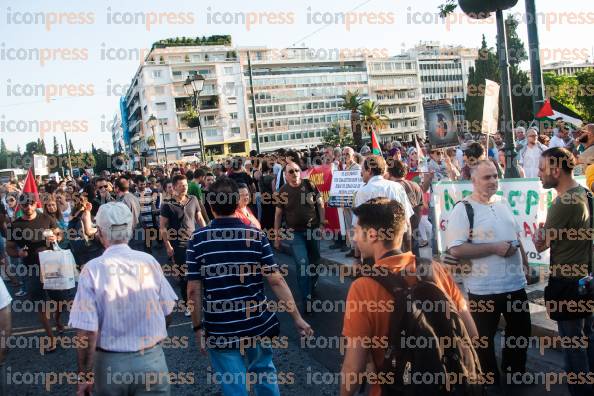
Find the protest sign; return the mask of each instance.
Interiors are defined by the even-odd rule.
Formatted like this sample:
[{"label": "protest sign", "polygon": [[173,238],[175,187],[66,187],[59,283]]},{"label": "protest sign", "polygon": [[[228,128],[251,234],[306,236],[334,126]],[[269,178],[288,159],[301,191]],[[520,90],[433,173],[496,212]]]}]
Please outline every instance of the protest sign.
[{"label": "protest sign", "polygon": [[458,134],[452,105],[450,101],[445,100],[436,100],[423,102],[426,125],[427,135],[431,148],[441,148],[457,146],[459,144],[458,139]]},{"label": "protest sign", "polygon": [[[549,250],[538,253],[532,241],[532,237],[538,228],[538,224],[546,221],[547,210],[556,196],[555,189],[545,190],[540,180],[536,178],[529,179],[503,179],[499,181],[499,190],[497,194],[508,202],[522,230],[520,238],[528,256],[529,263],[534,266],[549,265]],[[433,183],[433,193],[432,197],[435,208],[435,213],[437,221],[437,241],[439,253],[444,253],[446,248],[445,243],[445,235],[448,225],[448,217],[457,202],[472,193],[473,186],[471,181],[460,181],[456,182],[443,182]],[[580,184],[585,185],[585,177],[575,178]],[[510,240],[515,238],[510,229]]]},{"label": "protest sign", "polygon": [[332,180],[328,205],[332,207],[345,207],[349,208],[353,206],[354,196],[357,191],[363,184],[360,170],[354,171],[334,171],[332,174]]},{"label": "protest sign", "polygon": [[487,79],[485,87],[486,87],[485,92],[483,110],[483,117],[481,130],[482,134],[493,135],[498,131],[499,107],[499,97],[500,87],[497,83]]},{"label": "protest sign", "polygon": [[317,166],[308,170],[306,176],[319,191],[325,204],[325,217],[328,222],[325,228],[332,230],[339,230],[340,228],[338,217],[338,213],[336,208],[331,208],[328,206],[329,196],[332,180],[332,165],[320,165],[322,166]]}]

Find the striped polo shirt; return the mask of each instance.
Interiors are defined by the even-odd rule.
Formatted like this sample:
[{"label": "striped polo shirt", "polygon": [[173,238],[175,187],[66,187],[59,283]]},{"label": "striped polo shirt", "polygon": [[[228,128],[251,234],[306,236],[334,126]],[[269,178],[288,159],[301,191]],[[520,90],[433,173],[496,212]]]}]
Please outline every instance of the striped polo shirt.
[{"label": "striped polo shirt", "polygon": [[203,285],[203,296],[202,303],[204,326],[209,347],[237,347],[239,339],[258,337],[272,337],[279,334],[279,324],[275,314],[268,309],[268,302],[264,292],[263,275],[279,269],[275,262],[271,245],[263,232],[247,225],[235,217],[213,219],[210,225],[195,231],[187,249],[188,280],[201,280]]}]

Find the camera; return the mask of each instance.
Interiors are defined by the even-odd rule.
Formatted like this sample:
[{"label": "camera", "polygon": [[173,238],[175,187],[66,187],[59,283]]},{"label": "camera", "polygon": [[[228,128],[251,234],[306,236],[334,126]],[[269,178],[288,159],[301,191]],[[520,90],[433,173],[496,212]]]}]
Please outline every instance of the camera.
[{"label": "camera", "polygon": [[579,280],[578,285],[578,293],[583,296],[586,295],[593,295],[594,293],[594,278],[591,273],[590,275],[584,277]]}]

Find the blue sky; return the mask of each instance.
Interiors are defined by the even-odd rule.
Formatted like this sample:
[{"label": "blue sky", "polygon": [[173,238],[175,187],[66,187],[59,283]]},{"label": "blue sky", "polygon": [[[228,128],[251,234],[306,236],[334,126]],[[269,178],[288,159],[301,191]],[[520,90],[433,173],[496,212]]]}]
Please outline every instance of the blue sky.
[{"label": "blue sky", "polygon": [[[319,49],[340,48],[377,50],[395,54],[421,41],[439,40],[443,43],[476,47],[480,46],[481,34],[485,34],[490,45],[494,46],[496,27],[492,22],[476,24],[459,15],[446,24],[436,16],[440,0],[374,0],[352,1],[343,0],[301,1],[258,0],[254,1],[223,0],[219,1],[97,1],[89,2],[58,0],[42,2],[31,0],[3,0],[0,6],[0,64],[3,72],[0,78],[0,135],[11,150],[38,138],[40,132],[22,132],[36,126],[35,121],[48,131],[44,136],[49,150],[54,135],[63,143],[63,130],[67,129],[76,149],[89,149],[92,142],[97,146],[111,151],[111,136],[106,126],[118,109],[118,98],[139,66],[138,56],[155,41],[166,37],[230,34],[235,44],[242,46],[262,45],[272,48],[302,45]],[[537,1],[538,11],[543,13],[539,20],[541,46],[547,62],[566,60],[576,61],[587,55],[592,60],[594,28],[594,9],[585,0],[566,0],[562,2]],[[22,54],[35,48],[60,50],[58,58],[41,62],[38,58],[12,59],[17,53]],[[521,0],[510,12],[523,14],[525,1]],[[522,23],[519,28],[521,36],[527,43],[526,26]],[[341,22],[340,12],[348,13],[349,26]],[[106,60],[107,54],[116,59]],[[242,23],[247,18],[251,24]]]}]

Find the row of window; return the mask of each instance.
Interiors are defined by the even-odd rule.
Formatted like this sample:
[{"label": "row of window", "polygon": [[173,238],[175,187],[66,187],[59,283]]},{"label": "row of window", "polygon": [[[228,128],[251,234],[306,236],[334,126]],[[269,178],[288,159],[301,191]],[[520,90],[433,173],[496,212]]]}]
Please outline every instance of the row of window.
[{"label": "row of window", "polygon": [[370,81],[373,86],[379,88],[389,86],[409,86],[418,84],[418,81],[416,77],[379,77],[374,79]]},{"label": "row of window", "polygon": [[297,77],[269,78],[259,78],[253,80],[253,86],[273,86],[306,85],[330,84],[352,82],[350,83],[361,82],[366,82],[367,78],[365,73],[343,73],[339,74],[332,74],[319,76]]},{"label": "row of window", "polygon": [[[327,131],[325,130],[316,130],[314,131],[292,132],[288,133],[276,134],[268,134],[259,136],[260,143],[269,143],[276,142],[291,141],[312,138],[322,138]],[[255,135],[252,139],[252,143],[255,144],[256,140]]]},{"label": "row of window", "polygon": [[413,119],[411,120],[393,120],[389,122],[389,127],[392,129],[414,127],[418,126],[418,121],[417,119]]},{"label": "row of window", "polygon": [[284,101],[295,100],[303,98],[321,97],[330,98],[338,98],[346,93],[347,90],[352,90],[357,89],[362,97],[367,96],[367,91],[365,86],[355,88],[342,85],[337,86],[325,87],[318,87],[295,89],[260,91],[254,94],[256,101],[262,101],[266,100],[271,101]]},{"label": "row of window", "polygon": [[[258,114],[267,115],[281,115],[284,113],[295,113],[309,111],[314,110],[333,109],[337,109],[341,108],[342,100],[338,101],[310,102],[305,103],[287,104],[260,106],[256,107]],[[250,106],[249,110],[250,114],[252,112],[252,108]]]},{"label": "row of window", "polygon": [[384,100],[405,99],[413,99],[417,98],[417,91],[415,90],[411,90],[407,91],[401,91],[383,94],[380,93],[376,94],[377,100]]},{"label": "row of window", "polygon": [[430,82],[457,81],[462,81],[462,76],[461,74],[458,74],[454,75],[439,75],[421,76],[421,81],[424,82]]},{"label": "row of window", "polygon": [[430,63],[426,64],[420,63],[419,68],[420,66],[420,70],[434,70],[453,69],[461,69],[462,67],[461,63]]},{"label": "row of window", "polygon": [[388,71],[409,70],[415,70],[414,63],[412,62],[371,62],[370,67],[371,71]]},{"label": "row of window", "polygon": [[463,96],[463,92],[460,87],[436,87],[434,88],[423,88],[422,90],[423,94],[440,94],[453,93],[457,93]]},{"label": "row of window", "polygon": [[[300,126],[311,124],[318,124],[322,123],[329,124],[343,120],[350,120],[350,114],[346,113],[340,114],[330,114],[317,116],[303,117],[284,118],[273,120],[268,120],[258,121],[258,129],[268,129],[278,127],[288,127],[288,129],[300,129]],[[251,123],[249,127],[253,129],[253,123]]]},{"label": "row of window", "polygon": [[391,106],[380,108],[379,111],[380,114],[403,114],[408,112],[409,113],[416,113],[417,109],[417,105],[411,105],[409,106]]}]

